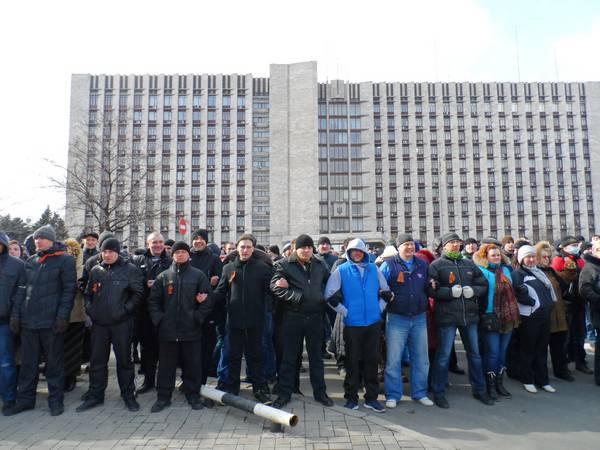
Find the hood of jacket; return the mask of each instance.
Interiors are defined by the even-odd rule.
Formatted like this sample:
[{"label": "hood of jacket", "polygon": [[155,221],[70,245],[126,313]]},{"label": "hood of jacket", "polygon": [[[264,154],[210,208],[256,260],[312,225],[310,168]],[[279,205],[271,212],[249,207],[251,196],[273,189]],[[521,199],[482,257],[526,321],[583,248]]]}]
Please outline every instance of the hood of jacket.
[{"label": "hood of jacket", "polygon": [[8,245],[9,239],[9,238],[7,234],[3,232],[0,232],[0,244],[3,244],[5,248],[5,252],[8,252],[8,248],[9,244]]},{"label": "hood of jacket", "polygon": [[349,243],[345,253],[347,261],[356,264],[350,257],[350,252],[353,250],[358,250],[363,252],[364,256],[363,260],[358,264],[362,265],[368,263],[369,263],[369,256],[367,248],[365,244],[362,240],[357,238],[353,240]]}]

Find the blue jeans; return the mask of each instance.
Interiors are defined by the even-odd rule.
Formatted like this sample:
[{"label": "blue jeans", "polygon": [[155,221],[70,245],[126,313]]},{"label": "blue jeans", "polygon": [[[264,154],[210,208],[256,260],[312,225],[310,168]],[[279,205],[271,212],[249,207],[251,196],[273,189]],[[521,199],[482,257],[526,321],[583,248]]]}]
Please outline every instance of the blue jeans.
[{"label": "blue jeans", "polygon": [[502,368],[506,366],[506,352],[512,336],[512,332],[504,333],[482,331],[483,348],[483,370],[485,374],[491,372],[498,374]]},{"label": "blue jeans", "polygon": [[448,378],[448,373],[449,359],[457,329],[459,330],[467,356],[470,382],[474,392],[480,393],[485,391],[485,385],[482,367],[482,362],[479,351],[477,325],[473,324],[468,326],[451,326],[439,327],[438,331],[439,341],[438,348],[436,352],[432,374],[432,388],[435,395],[444,395]]},{"label": "blue jeans", "polygon": [[387,313],[386,340],[387,357],[384,380],[386,399],[399,401],[403,396],[402,368],[402,358],[406,348],[409,348],[411,377],[411,396],[414,401],[427,396],[427,382],[429,367],[426,312],[412,317],[391,313]]},{"label": "blue jeans", "polygon": [[17,383],[14,342],[13,337],[8,325],[0,325],[0,393],[4,403],[14,401],[16,398]]}]

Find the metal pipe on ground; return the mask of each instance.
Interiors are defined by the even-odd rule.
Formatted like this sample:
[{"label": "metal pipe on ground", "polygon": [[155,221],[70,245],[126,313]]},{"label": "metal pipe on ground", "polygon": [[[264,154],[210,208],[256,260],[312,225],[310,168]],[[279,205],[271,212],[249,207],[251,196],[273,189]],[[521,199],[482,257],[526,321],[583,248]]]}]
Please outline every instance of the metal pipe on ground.
[{"label": "metal pipe on ground", "polygon": [[270,431],[281,431],[281,426],[288,426],[292,427],[296,426],[299,420],[297,416],[288,412],[274,408],[264,404],[255,401],[231,394],[203,385],[200,394],[205,397],[217,402],[240,409],[271,421],[273,425]]}]

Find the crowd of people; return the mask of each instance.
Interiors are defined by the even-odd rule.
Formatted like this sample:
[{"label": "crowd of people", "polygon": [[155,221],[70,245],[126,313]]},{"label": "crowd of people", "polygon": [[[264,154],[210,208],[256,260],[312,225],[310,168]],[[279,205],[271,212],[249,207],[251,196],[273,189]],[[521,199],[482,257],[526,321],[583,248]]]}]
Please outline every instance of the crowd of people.
[{"label": "crowd of people", "polygon": [[[306,349],[310,382],[315,400],[326,406],[333,406],[325,381],[324,360],[334,358],[344,382],[345,408],[359,409],[359,393],[364,389],[364,406],[378,413],[399,405],[407,382],[411,398],[422,405],[447,408],[448,371],[461,373],[454,348],[457,330],[464,345],[473,397],[486,405],[511,396],[504,383],[506,375],[519,381],[527,393],[556,392],[548,373],[548,348],[554,377],[574,382],[569,363],[600,385],[600,352],[595,351],[595,372],[587,366],[585,339],[600,340],[600,236],[591,236],[591,242],[570,235],[553,244],[512,238],[463,239],[453,231],[442,235],[438,244],[427,249],[409,234],[400,234],[377,257],[360,238],[347,238],[337,254],[325,235],[316,242],[305,233],[283,246],[262,247],[250,233],[220,247],[209,242],[207,230],[197,229],[190,242],[167,240],[158,232],[149,233],[145,248],[129,254],[112,232],[86,232],[77,238],[59,242],[52,227],[42,226],[24,247],[0,231],[0,392],[6,417],[34,408],[39,374],[43,373],[48,385],[48,403],[52,417],[64,413],[64,394],[73,390],[84,366],[90,381],[76,412],[86,411],[103,403],[108,381],[108,366],[111,347],[115,355],[117,380],[126,409],[139,411],[137,396],[156,391],[152,413],[169,407],[180,368],[181,390],[193,410],[214,406],[211,400],[201,397],[200,390],[209,376],[217,378],[217,389],[239,395],[243,357],[246,364],[246,378],[257,401],[282,409],[300,389],[300,374],[304,369],[303,356]],[[145,380],[136,387],[136,363]]]}]

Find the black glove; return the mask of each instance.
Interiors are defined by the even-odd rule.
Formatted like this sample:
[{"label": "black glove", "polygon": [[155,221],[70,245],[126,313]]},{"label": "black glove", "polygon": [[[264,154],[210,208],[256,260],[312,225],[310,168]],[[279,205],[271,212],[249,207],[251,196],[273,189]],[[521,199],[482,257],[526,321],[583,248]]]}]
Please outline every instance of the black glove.
[{"label": "black glove", "polygon": [[343,295],[341,291],[342,290],[339,290],[327,299],[328,302],[334,309],[338,304],[343,303]]},{"label": "black glove", "polygon": [[380,291],[379,296],[382,299],[387,303],[388,303],[393,299],[393,295],[392,291]]},{"label": "black glove", "polygon": [[68,325],[68,321],[62,318],[57,318],[55,323],[53,329],[54,334],[62,334],[67,331]]},{"label": "black glove", "polygon": [[18,319],[16,318],[11,318],[9,324],[10,331],[15,335],[18,335],[20,331],[20,323]]}]

